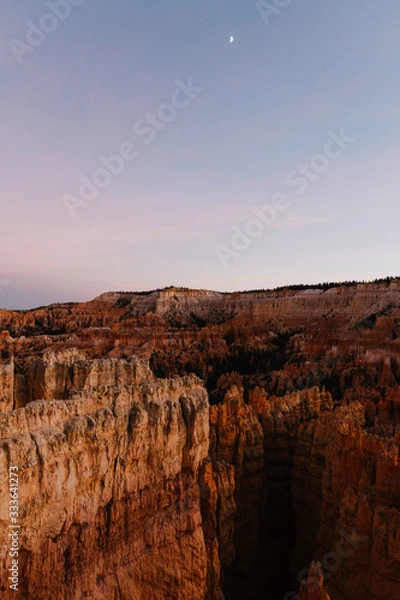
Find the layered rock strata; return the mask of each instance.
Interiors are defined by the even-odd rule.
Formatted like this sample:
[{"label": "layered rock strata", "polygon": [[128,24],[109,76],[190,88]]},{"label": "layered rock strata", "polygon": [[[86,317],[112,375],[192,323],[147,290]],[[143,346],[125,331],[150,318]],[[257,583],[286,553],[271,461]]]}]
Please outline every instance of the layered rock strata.
[{"label": "layered rock strata", "polygon": [[365,408],[369,426],[374,425],[377,417],[384,422],[400,422],[400,279],[387,282],[301,289],[288,289],[227,294],[198,290],[172,288],[145,293],[106,293],[90,302],[53,305],[29,311],[0,311],[0,356],[5,365],[14,357],[19,390],[15,406],[22,406],[32,399],[32,389],[24,386],[32,364],[49,349],[56,353],[75,348],[87,358],[126,358],[134,354],[149,360],[157,376],[170,378],[194,372],[204,380],[212,402],[220,402],[226,390],[219,379],[225,376],[240,378],[246,391],[257,386],[262,387],[271,395],[283,396],[288,392],[323,386],[333,395],[335,402],[359,400]]}]

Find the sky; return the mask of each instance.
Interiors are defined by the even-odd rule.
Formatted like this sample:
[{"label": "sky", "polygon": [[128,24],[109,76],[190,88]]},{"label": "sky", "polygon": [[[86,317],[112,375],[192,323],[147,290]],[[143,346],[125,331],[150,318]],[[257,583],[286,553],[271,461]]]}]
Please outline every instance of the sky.
[{"label": "sky", "polygon": [[0,117],[1,121],[0,172],[1,223],[0,252],[0,308],[25,309],[54,302],[83,301],[109,290],[147,290],[172,285],[226,291],[267,288],[293,283],[371,279],[399,274],[400,242],[399,164],[400,94],[400,3],[396,0],[299,1],[187,0],[15,0],[0,4]]}]

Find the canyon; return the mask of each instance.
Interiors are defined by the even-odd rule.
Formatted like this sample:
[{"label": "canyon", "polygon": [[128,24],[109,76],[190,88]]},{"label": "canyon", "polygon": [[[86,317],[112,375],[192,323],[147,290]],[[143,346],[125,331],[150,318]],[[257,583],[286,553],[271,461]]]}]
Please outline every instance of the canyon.
[{"label": "canyon", "polygon": [[[0,470],[2,497],[0,504],[0,597],[33,600],[239,600],[400,600],[400,279],[389,279],[378,282],[289,287],[270,291],[223,293],[172,287],[151,292],[109,292],[87,303],[65,303],[24,311],[0,310]],[[18,524],[18,590],[11,589],[10,529]],[[18,523],[10,522],[10,467],[18,468]]]}]

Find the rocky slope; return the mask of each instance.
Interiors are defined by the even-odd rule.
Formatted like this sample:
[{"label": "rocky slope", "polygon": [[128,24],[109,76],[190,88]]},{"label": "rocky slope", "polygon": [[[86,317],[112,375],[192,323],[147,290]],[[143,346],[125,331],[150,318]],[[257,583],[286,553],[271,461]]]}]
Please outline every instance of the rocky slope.
[{"label": "rocky slope", "polygon": [[227,294],[173,288],[149,293],[111,293],[87,303],[60,305],[29,311],[0,311],[0,433],[1,489],[9,489],[9,466],[18,465],[20,480],[19,595],[7,589],[10,541],[6,536],[10,522],[8,496],[3,494],[0,506],[0,589],[4,598],[123,600],[160,599],[255,600],[263,598],[294,600],[301,580],[301,600],[400,600],[400,389],[400,281],[382,283],[313,289]]}]

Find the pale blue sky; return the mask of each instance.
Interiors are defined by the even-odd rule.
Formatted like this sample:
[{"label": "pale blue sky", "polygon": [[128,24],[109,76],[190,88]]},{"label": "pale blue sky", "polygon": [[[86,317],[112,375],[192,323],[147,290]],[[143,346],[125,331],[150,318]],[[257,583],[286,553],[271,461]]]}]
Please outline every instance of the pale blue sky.
[{"label": "pale blue sky", "polygon": [[[64,20],[42,18],[51,11],[45,1],[17,0],[0,5],[1,146],[0,175],[1,218],[0,307],[25,308],[57,301],[89,299],[108,289],[140,290],[173,285],[224,290],[260,288],[293,283],[372,278],[399,273],[400,244],[399,225],[400,41],[400,5],[398,0],[325,0],[295,0],[264,23],[254,2],[228,0],[172,1],[87,0],[77,7],[61,2],[68,14]],[[62,199],[67,194],[78,197],[80,176],[90,177],[102,165],[98,157],[114,155],[124,141],[134,144],[138,154],[86,207],[77,209],[72,220]],[[251,206],[269,204],[275,192],[285,193],[292,203],[242,252],[235,252],[223,269],[216,247],[232,250],[233,226],[243,230],[253,216]],[[301,195],[285,181],[288,173],[322,152],[331,132],[341,132],[355,139]],[[183,109],[148,143],[134,131],[134,124],[170,101],[179,81],[186,82],[205,89]],[[35,48],[20,50],[20,65],[15,57],[17,41],[26,43],[30,24],[57,27]]]}]

